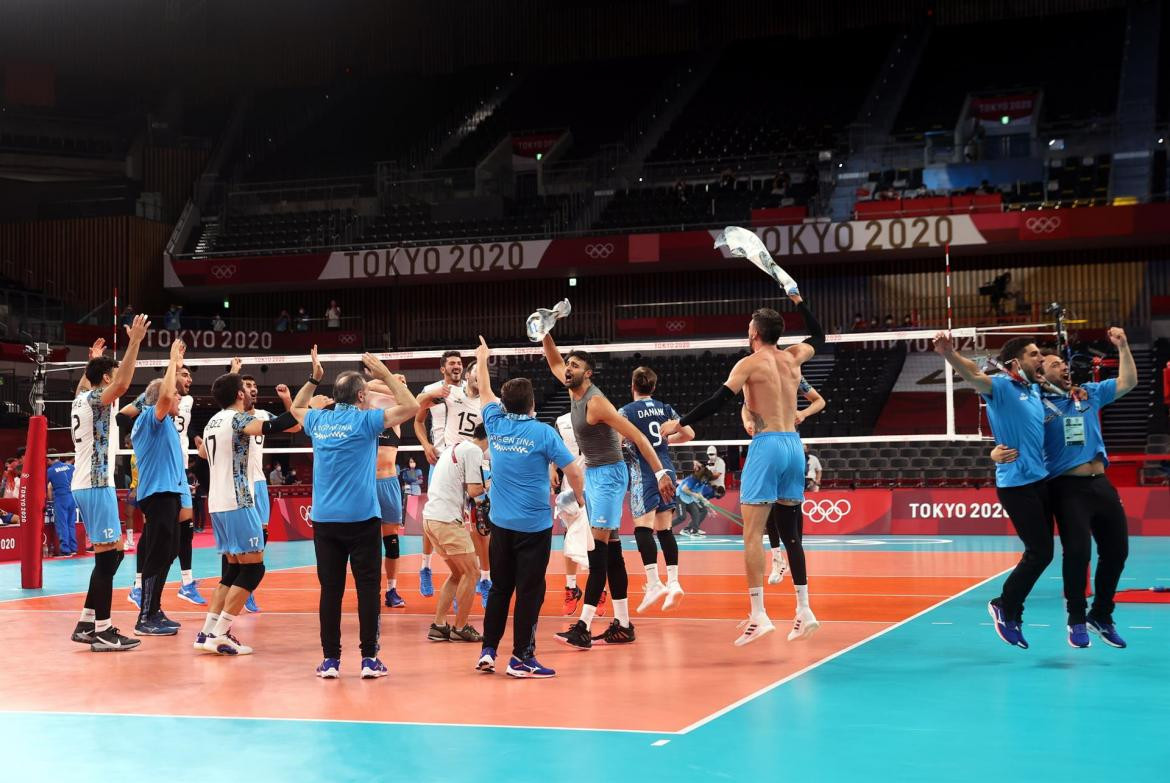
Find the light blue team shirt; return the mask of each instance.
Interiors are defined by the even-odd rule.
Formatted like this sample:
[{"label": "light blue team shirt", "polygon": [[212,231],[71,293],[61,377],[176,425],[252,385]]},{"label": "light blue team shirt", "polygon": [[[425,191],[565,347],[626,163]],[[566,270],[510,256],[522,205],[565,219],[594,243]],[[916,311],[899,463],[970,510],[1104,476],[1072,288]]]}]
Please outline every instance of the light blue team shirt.
[{"label": "light blue team shirt", "polygon": [[1079,465],[1087,463],[1099,458],[1107,465],[1108,459],[1103,438],[1099,416],[1100,409],[1116,400],[1116,378],[1101,382],[1086,383],[1082,387],[1089,395],[1088,400],[1081,401],[1079,412],[1073,400],[1066,395],[1045,395],[1045,401],[1058,410],[1052,410],[1045,404],[1045,439],[1044,443],[1049,476],[1058,476]]},{"label": "light blue team shirt", "polygon": [[358,522],[381,517],[381,510],[377,495],[376,474],[377,439],[384,429],[384,413],[380,410],[364,410],[348,404],[338,403],[333,410],[308,410],[303,421],[304,431],[313,442],[313,489],[311,515],[312,523]]},{"label": "light blue team shirt", "polygon": [[488,434],[490,460],[494,477],[489,492],[492,525],[519,532],[532,533],[552,528],[550,498],[549,463],[563,469],[575,459],[554,429],[531,416],[507,413],[499,402],[492,402],[482,408],[482,419]]},{"label": "light blue team shirt", "polygon": [[136,495],[139,501],[158,493],[172,493],[181,494],[188,488],[183,450],[172,416],[166,416],[160,421],[155,417],[155,405],[144,405],[134,422],[131,435],[139,475]]},{"label": "light blue team shirt", "polygon": [[1022,385],[1005,374],[991,375],[992,393],[981,395],[986,402],[988,416],[996,443],[1018,450],[1019,455],[1015,462],[996,464],[996,486],[1005,488],[1021,486],[1044,480],[1050,475],[1045,464],[1045,407],[1042,402],[1039,386],[1035,384]]}]

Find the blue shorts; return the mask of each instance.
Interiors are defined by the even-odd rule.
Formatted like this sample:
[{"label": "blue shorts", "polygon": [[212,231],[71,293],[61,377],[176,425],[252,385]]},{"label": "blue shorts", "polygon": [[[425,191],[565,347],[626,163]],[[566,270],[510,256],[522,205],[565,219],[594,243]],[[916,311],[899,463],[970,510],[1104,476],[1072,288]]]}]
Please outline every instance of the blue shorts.
[{"label": "blue shorts", "polygon": [[804,500],[805,472],[805,458],[798,432],[764,432],[752,438],[741,474],[740,500],[743,505],[771,504],[780,500],[800,501]]},{"label": "blue shorts", "polygon": [[[630,506],[632,515],[636,518],[652,512],[663,512],[672,511],[675,507],[675,502],[663,503],[654,473],[642,470],[640,465],[630,469]],[[675,472],[668,468],[671,479],[675,481]]]},{"label": "blue shorts", "polygon": [[268,485],[266,480],[259,480],[254,482],[253,487],[253,493],[254,501],[257,513],[263,527],[267,529],[270,513],[270,499],[268,491]]},{"label": "blue shorts", "polygon": [[402,503],[401,486],[396,476],[376,479],[376,489],[381,512],[381,523],[386,524],[401,524],[403,516],[402,511]]},{"label": "blue shorts", "polygon": [[251,552],[263,551],[265,547],[263,528],[255,506],[231,511],[211,513],[213,533],[218,553],[236,555]]},{"label": "blue shorts", "polygon": [[180,494],[180,505],[181,509],[193,509],[193,503],[189,485],[184,481]]},{"label": "blue shorts", "polygon": [[116,492],[112,487],[92,488],[73,491],[73,498],[81,514],[88,537],[93,544],[105,544],[116,543],[121,535],[121,529]]},{"label": "blue shorts", "polygon": [[625,461],[619,461],[611,464],[585,468],[585,501],[591,527],[607,529],[618,529],[621,523],[623,500],[629,484],[629,472]]}]

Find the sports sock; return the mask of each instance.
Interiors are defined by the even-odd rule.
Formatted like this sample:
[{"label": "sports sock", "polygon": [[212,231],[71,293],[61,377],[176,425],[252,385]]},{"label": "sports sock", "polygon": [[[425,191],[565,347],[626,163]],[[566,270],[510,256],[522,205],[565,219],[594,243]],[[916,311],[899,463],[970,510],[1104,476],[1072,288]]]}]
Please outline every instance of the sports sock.
[{"label": "sports sock", "polygon": [[566,587],[570,589],[577,588],[577,574],[566,574],[565,578],[566,582]]},{"label": "sports sock", "polygon": [[596,613],[596,606],[586,604],[583,606],[580,618],[580,621],[584,623],[587,629],[589,628]]},{"label": "sports sock", "polygon": [[92,608],[83,608],[79,622],[95,622],[96,617],[95,612]]},{"label": "sports sock", "polygon": [[397,583],[397,578],[393,579],[388,579],[388,589],[396,589]]},{"label": "sports sock", "polygon": [[644,566],[647,579],[647,586],[659,581],[658,567],[657,563],[653,563]]},{"label": "sports sock", "polygon": [[142,572],[136,572],[133,587],[136,589],[141,589],[142,585]]},{"label": "sports sock", "polygon": [[763,587],[753,587],[748,590],[751,606],[751,614],[754,616],[765,614],[764,603],[764,592]]},{"label": "sports sock", "polygon": [[668,583],[678,583],[678,573],[679,565],[668,565],[667,568]]},{"label": "sports sock", "polygon": [[427,569],[431,568],[431,561],[433,554],[422,554],[422,568]]},{"label": "sports sock", "polygon": [[217,636],[223,636],[229,632],[234,621],[235,617],[226,612],[221,612],[213,630],[212,635]]},{"label": "sports sock", "polygon": [[99,633],[109,629],[112,627],[112,623],[111,619],[107,618],[99,621],[95,621],[95,633]]},{"label": "sports sock", "polygon": [[809,608],[808,591],[808,585],[795,585],[795,591],[797,599],[797,609],[805,609]]},{"label": "sports sock", "polygon": [[486,570],[480,569],[480,581],[486,580],[490,580],[490,570]]},{"label": "sports sock", "polygon": [[201,632],[209,635],[213,633],[215,627],[220,615],[208,612]]},{"label": "sports sock", "polygon": [[194,582],[192,570],[181,570],[181,582],[183,586],[189,585]]},{"label": "sports sock", "polygon": [[771,557],[774,562],[782,562],[784,558],[784,550],[778,547],[771,550]]},{"label": "sports sock", "polygon": [[630,621],[628,603],[628,598],[623,599],[616,599],[613,601],[614,611],[614,615],[622,627],[630,627]]}]

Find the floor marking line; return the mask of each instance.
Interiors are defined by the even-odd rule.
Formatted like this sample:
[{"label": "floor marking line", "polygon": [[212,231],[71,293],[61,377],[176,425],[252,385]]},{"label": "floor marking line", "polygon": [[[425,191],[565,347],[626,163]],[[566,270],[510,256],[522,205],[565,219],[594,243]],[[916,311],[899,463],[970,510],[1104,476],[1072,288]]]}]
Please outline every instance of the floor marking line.
[{"label": "floor marking line", "polygon": [[680,730],[676,734],[685,735],[703,726],[778,687],[841,656],[917,619],[941,606],[965,595],[1001,577],[1012,570],[1013,566],[994,574],[954,595],[923,610],[838,651],[808,666],[756,691]]},{"label": "floor marking line", "polygon": [[651,747],[660,747],[666,745],[671,741],[668,739],[661,739],[651,743]]}]

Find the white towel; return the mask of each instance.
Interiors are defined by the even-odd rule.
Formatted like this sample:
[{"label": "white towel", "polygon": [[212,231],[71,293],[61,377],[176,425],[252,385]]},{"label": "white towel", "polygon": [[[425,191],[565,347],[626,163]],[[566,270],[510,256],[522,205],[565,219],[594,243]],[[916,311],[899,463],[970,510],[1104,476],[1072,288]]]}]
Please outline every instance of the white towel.
[{"label": "white towel", "polygon": [[564,555],[575,562],[578,566],[588,568],[588,552],[593,550],[595,543],[589,526],[587,513],[576,501],[572,490],[567,490],[558,494],[556,505],[557,515],[566,525],[566,530],[563,548]]},{"label": "white towel", "polygon": [[726,247],[732,256],[746,258],[776,281],[786,295],[798,294],[798,286],[791,276],[775,263],[762,241],[754,232],[740,227],[728,226],[716,237],[714,248]]}]

